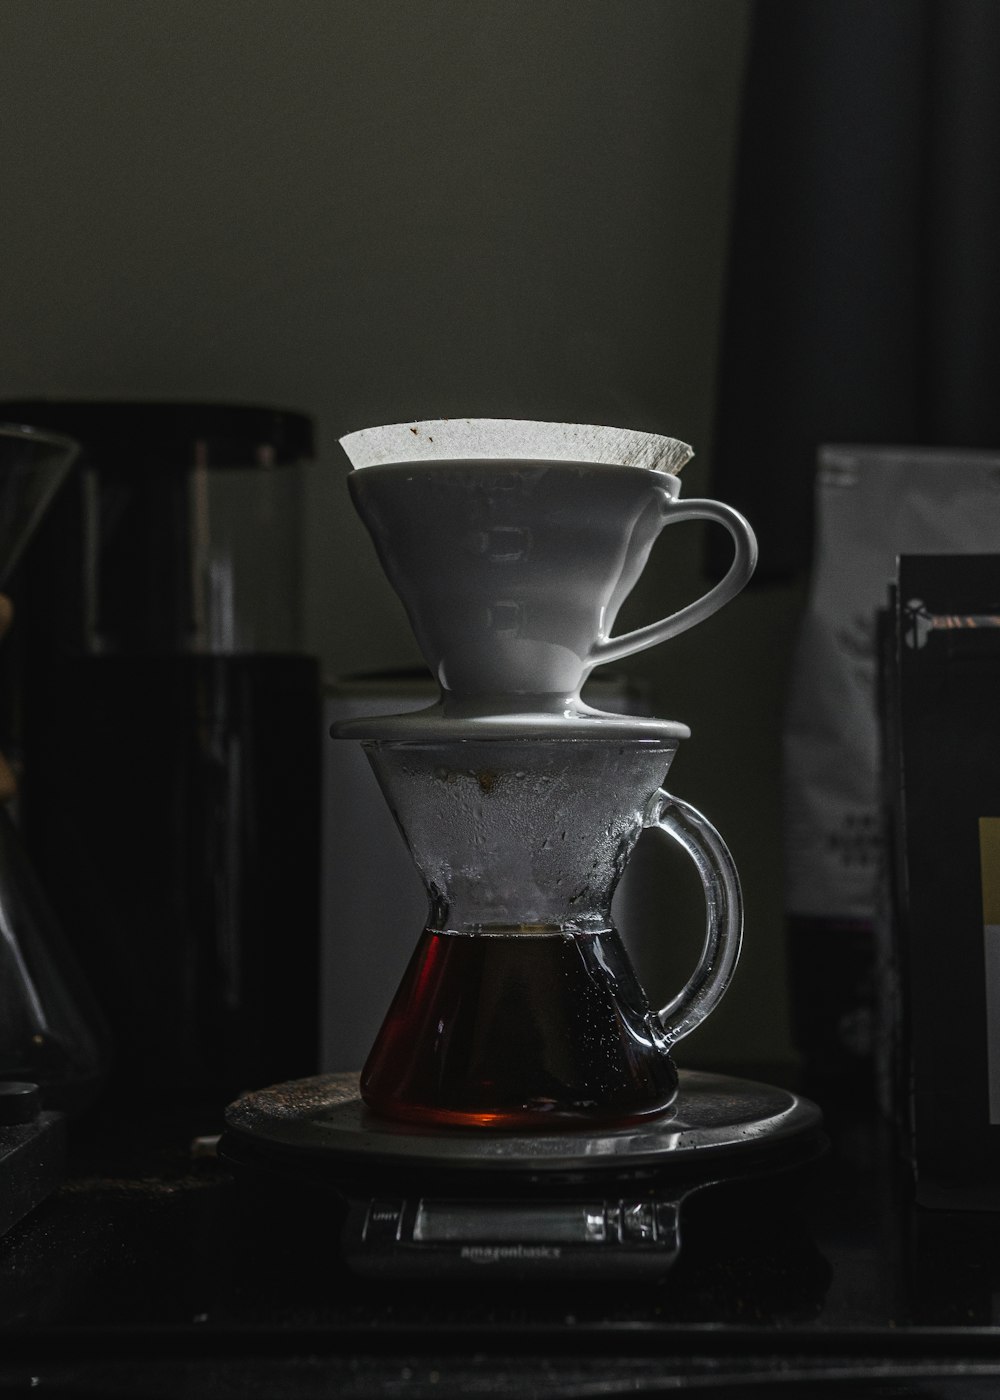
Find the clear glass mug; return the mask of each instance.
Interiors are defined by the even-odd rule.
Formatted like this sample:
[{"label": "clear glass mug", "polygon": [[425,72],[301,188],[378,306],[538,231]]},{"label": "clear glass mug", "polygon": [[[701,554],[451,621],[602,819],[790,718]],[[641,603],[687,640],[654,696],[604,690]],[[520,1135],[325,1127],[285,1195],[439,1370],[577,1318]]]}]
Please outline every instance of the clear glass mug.
[{"label": "clear glass mug", "polygon": [[[677,1073],[669,1050],[713,1010],[729,985],[741,948],[742,908],[739,880],[731,855],[711,822],[659,786],[676,749],[677,741],[587,738],[414,742],[370,741],[363,745],[429,893],[428,921],[361,1075],[361,1096],[382,1116],[431,1125],[516,1129],[628,1123],[668,1110],[677,1092]],[[636,976],[610,914],[613,893],[637,839],[645,829],[658,829],[680,844],[697,866],[706,894],[706,934],[701,960],[685,986],[659,1013],[653,1010]]]}]

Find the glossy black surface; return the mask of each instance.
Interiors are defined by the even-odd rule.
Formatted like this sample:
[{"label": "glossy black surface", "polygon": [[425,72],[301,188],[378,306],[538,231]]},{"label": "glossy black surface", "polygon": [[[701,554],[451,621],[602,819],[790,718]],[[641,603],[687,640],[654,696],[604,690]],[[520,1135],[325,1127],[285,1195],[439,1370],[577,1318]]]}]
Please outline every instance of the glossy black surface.
[{"label": "glossy black surface", "polygon": [[60,1190],[0,1242],[0,1395],[43,1384],[50,1393],[89,1395],[457,1395],[473,1389],[496,1394],[656,1394],[697,1377],[703,1394],[736,1394],[753,1379],[795,1384],[787,1393],[979,1397],[1000,1383],[1000,1342],[995,1301],[1000,1291],[1000,1223],[994,1217],[934,1215],[912,1210],[886,1134],[877,1123],[831,1114],[831,1152],[795,1176],[694,1200],[687,1222],[685,1247],[675,1270],[657,1285],[543,1284],[430,1286],[366,1282],[348,1274],[338,1255],[339,1208],[332,1192],[289,1188],[280,1177],[265,1189],[241,1185],[217,1159],[192,1153],[191,1138],[213,1126],[193,1117],[76,1129],[70,1174]]}]

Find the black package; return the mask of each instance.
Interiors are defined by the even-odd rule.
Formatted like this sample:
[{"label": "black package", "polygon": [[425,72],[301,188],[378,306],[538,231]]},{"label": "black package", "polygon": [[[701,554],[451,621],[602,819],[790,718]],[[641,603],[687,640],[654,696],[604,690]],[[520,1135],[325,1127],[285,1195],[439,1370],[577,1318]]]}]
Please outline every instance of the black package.
[{"label": "black package", "polygon": [[883,632],[882,701],[886,795],[890,833],[891,940],[888,944],[881,1008],[887,1022],[882,1070],[889,1103],[913,1168],[919,1205],[947,1209],[1000,1209],[1000,555],[901,556],[891,623]]}]

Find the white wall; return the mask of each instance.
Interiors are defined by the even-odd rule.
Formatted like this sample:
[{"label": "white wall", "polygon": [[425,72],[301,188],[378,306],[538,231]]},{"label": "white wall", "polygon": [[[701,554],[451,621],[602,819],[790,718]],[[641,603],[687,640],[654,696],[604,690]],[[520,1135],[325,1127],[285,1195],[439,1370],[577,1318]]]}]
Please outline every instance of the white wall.
[{"label": "white wall", "polygon": [[[747,0],[73,0],[0,0],[4,81],[0,94],[0,394],[185,398],[260,402],[303,409],[319,420],[323,458],[310,472],[304,535],[308,578],[307,635],[332,672],[415,662],[414,642],[347,501],[336,437],[351,428],[416,416],[493,414],[608,422],[667,432],[695,444],[699,456],[685,471],[685,495],[705,490],[731,175],[748,12]],[[687,719],[695,732],[671,775],[678,791],[709,812],[730,840],[748,886],[748,955],[730,998],[691,1046],[702,1059],[787,1059],[777,842],[776,717],[794,599],[770,590],[738,600],[722,615],[638,663],[662,714]],[[670,531],[621,623],[630,626],[702,587],[698,526]]]}]

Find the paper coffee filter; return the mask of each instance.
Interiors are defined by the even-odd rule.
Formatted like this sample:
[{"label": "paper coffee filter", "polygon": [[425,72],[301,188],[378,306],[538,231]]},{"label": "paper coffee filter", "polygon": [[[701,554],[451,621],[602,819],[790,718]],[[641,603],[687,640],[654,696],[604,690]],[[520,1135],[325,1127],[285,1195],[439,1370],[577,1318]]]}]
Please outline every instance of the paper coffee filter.
[{"label": "paper coffee filter", "polygon": [[510,459],[540,461],[566,461],[634,466],[667,473],[677,473],[694,454],[688,445],[668,437],[616,427],[503,419],[451,418],[380,426],[356,431],[339,440],[354,469],[387,464],[479,459]]}]

